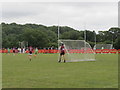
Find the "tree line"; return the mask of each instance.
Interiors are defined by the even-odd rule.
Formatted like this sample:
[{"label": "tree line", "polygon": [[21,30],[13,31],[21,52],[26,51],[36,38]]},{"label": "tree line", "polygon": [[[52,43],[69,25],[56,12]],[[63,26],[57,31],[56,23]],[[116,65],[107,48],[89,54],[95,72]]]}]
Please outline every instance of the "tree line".
[{"label": "tree line", "polygon": [[[12,23],[8,24],[3,22],[2,24],[1,22],[2,30],[2,47],[5,48],[20,47],[20,42],[28,42],[28,46],[39,47],[39,48],[52,47],[50,46],[57,48],[58,38],[58,26],[49,26],[49,27],[44,25],[38,24],[20,24]],[[92,47],[95,45],[95,36],[96,38],[96,43],[99,44],[113,44],[114,48],[116,49],[120,49],[120,28],[116,27],[111,27],[109,30],[105,31],[100,31],[97,33],[94,32],[96,31],[88,30],[76,30],[70,27],[66,26],[59,26],[60,35],[59,33],[60,39],[83,40],[84,40],[84,31],[86,31],[86,41],[89,42]]]}]

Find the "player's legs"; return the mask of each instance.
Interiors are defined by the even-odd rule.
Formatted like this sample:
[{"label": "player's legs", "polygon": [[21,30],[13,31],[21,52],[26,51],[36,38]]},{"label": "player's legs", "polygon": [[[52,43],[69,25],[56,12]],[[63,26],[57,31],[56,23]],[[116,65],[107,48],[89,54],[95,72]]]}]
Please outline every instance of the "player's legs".
[{"label": "player's legs", "polygon": [[63,53],[60,53],[60,57],[58,62],[61,62],[62,54]]},{"label": "player's legs", "polygon": [[64,64],[66,62],[65,57],[65,53],[63,53]]},{"label": "player's legs", "polygon": [[15,56],[15,50],[13,50],[13,56]]},{"label": "player's legs", "polygon": [[10,55],[10,51],[8,51],[8,55]]},{"label": "player's legs", "polygon": [[28,57],[31,62],[32,56],[32,52],[29,52],[29,56]]},{"label": "player's legs", "polygon": [[60,53],[60,55],[59,62],[61,62],[62,57],[64,60],[64,62],[66,62],[65,58],[64,54],[65,55],[64,51],[63,53]]},{"label": "player's legs", "polygon": [[32,55],[30,55],[28,56],[30,61],[31,61],[32,57]]},{"label": "player's legs", "polygon": [[61,62],[61,54],[59,60],[58,62]]},{"label": "player's legs", "polygon": [[37,52],[35,52],[34,56],[36,59],[37,53]]}]

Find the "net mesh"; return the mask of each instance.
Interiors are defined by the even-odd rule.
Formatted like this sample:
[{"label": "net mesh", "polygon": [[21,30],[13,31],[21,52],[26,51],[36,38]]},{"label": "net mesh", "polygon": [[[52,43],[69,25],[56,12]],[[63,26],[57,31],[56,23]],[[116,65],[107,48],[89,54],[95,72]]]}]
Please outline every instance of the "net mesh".
[{"label": "net mesh", "polygon": [[95,59],[95,54],[90,45],[88,45],[90,44],[84,41],[86,40],[59,40],[58,43],[59,41],[59,46],[60,48],[60,44],[63,43],[64,44],[66,55],[65,53],[65,58],[67,62],[71,62],[82,61],[94,61]]},{"label": "net mesh", "polygon": [[94,49],[112,49],[112,46],[114,45],[110,44],[96,44],[94,47]]}]

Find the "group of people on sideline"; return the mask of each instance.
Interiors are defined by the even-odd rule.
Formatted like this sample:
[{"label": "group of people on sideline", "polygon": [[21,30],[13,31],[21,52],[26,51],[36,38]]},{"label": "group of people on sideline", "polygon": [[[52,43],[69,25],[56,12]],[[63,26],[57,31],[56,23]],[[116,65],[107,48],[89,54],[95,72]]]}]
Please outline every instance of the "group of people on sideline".
[{"label": "group of people on sideline", "polygon": [[[0,53],[29,53],[29,49],[28,51],[29,47],[25,48],[20,48],[14,47],[12,48],[4,48],[0,49]],[[40,48],[35,47],[35,49],[33,46],[32,53],[33,53],[37,51],[39,53],[54,53],[55,52],[56,54],[57,51],[57,47],[56,49],[52,48],[42,48],[44,49]]]},{"label": "group of people on sideline", "polygon": [[[34,48],[31,46],[27,48],[16,48],[14,47],[10,49],[10,48],[5,49],[7,48],[2,48],[2,51],[0,52],[5,53],[9,53],[7,54],[13,53],[14,57],[16,54],[17,53],[28,53],[28,57],[31,62],[33,52],[35,57],[36,57],[40,50],[41,49],[36,48],[38,47]],[[59,50],[60,56],[59,61],[57,62],[61,62],[62,57],[64,60],[64,62],[66,62],[65,59],[64,54],[65,56],[65,49],[64,44],[61,44],[60,49],[59,47],[60,52]],[[54,51],[52,50],[56,50],[57,53],[58,51],[57,47],[56,49],[52,48],[46,48],[48,49],[45,48],[41,50],[45,51],[44,52],[44,53],[49,53]],[[46,51],[47,51],[48,52],[46,52]]]}]

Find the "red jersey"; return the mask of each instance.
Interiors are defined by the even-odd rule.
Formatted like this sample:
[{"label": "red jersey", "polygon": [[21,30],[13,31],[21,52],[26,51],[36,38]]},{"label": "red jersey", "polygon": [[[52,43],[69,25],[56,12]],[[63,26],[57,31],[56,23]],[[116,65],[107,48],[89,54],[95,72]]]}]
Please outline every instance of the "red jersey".
[{"label": "red jersey", "polygon": [[61,46],[60,49],[61,52],[65,52],[65,47],[63,46]]}]

